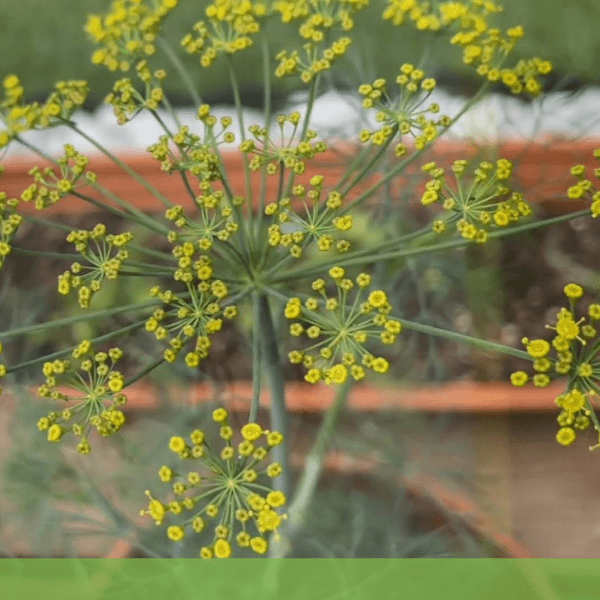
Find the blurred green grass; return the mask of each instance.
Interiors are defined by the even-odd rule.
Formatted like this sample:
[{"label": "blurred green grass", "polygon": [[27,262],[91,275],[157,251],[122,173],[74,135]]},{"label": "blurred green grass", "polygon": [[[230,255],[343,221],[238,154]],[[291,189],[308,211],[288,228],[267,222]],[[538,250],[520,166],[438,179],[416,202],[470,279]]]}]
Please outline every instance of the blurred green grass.
[{"label": "blurred green grass", "polygon": [[[86,108],[93,108],[101,103],[118,75],[89,62],[93,47],[83,30],[87,14],[107,12],[111,0],[0,0],[0,77],[13,72],[21,77],[29,100],[42,99],[58,79],[87,79],[92,89]],[[557,73],[570,76],[575,82],[600,83],[596,60],[600,53],[600,38],[596,30],[600,17],[600,4],[591,0],[545,0],[544,4],[531,0],[503,0],[504,13],[496,16],[498,26],[505,28],[519,24],[525,27],[526,35],[518,45],[514,58],[525,58],[537,55],[553,61]],[[479,82],[470,69],[461,63],[460,48],[448,49],[448,42],[433,34],[416,31],[412,25],[397,27],[380,19],[386,0],[373,0],[372,5],[358,14],[352,51],[332,72],[337,85],[354,86],[363,79],[356,73],[357,65],[365,77],[394,77],[400,63],[408,61],[417,62],[429,45],[428,64],[431,73],[441,81],[468,92]],[[228,75],[221,60],[207,70],[199,66],[197,57],[189,57],[179,50],[179,41],[203,15],[208,0],[180,0],[180,5],[166,21],[165,33],[190,68],[204,100],[213,103],[232,103]],[[244,105],[262,107],[260,44],[236,57]],[[275,18],[268,23],[268,34],[279,42],[273,44],[273,56],[278,50],[301,44],[295,27],[282,24]],[[190,98],[174,72],[165,84],[175,105],[190,105]],[[276,81],[274,86],[275,102],[283,102],[285,97],[296,85],[297,78]]]}]

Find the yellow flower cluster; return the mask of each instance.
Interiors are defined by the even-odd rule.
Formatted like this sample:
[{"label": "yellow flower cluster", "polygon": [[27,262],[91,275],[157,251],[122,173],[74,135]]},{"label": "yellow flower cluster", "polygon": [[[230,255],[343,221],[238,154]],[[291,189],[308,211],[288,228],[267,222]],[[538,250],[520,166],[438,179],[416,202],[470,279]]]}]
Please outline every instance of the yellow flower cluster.
[{"label": "yellow flower cluster", "polygon": [[[7,373],[7,369],[5,365],[1,363],[0,364],[0,379],[4,378],[5,377]],[[1,342],[0,344],[0,354],[1,354],[3,350],[3,346]],[[2,386],[0,386],[0,396],[2,393]]]},{"label": "yellow flower cluster", "polygon": [[[15,198],[8,198],[6,192],[0,192],[0,269],[1,269],[7,256],[11,253],[11,242],[15,235],[18,228],[23,221],[23,217],[15,212],[19,204],[19,200]],[[4,169],[0,165],[0,176]]]},{"label": "yellow flower cluster", "polygon": [[[304,138],[299,140],[294,143],[301,117],[300,113],[296,111],[288,115],[278,115],[276,119],[280,129],[281,141],[277,142],[268,135],[266,129],[261,128],[257,125],[252,125],[248,128],[254,139],[247,139],[240,145],[240,151],[247,154],[251,154],[250,168],[255,171],[267,163],[267,173],[273,175],[284,168],[292,170],[295,174],[300,175],[304,173],[306,166],[305,160],[310,160],[318,154],[326,151],[327,145],[322,141],[311,143],[318,136],[314,130],[307,129]],[[286,135],[285,126],[288,122],[292,127],[292,134]]]},{"label": "yellow flower cluster", "polygon": [[145,325],[146,330],[155,334],[156,339],[163,340],[171,336],[168,349],[164,351],[164,359],[171,363],[175,361],[183,348],[196,336],[195,348],[186,354],[185,361],[188,367],[196,369],[202,359],[207,358],[211,344],[210,336],[222,329],[223,318],[232,319],[237,315],[237,308],[232,305],[222,308],[222,303],[228,295],[228,289],[225,283],[219,279],[212,280],[212,270],[210,258],[203,256],[187,266],[181,268],[181,258],[192,260],[191,255],[185,253],[194,247],[189,241],[181,245],[180,269],[195,269],[195,276],[201,281],[195,286],[185,280],[189,298],[180,297],[170,290],[162,291],[157,285],[150,290],[151,296],[160,298],[167,307],[155,310]]},{"label": "yellow flower cluster", "polygon": [[[337,297],[328,297],[325,290],[326,285],[323,279],[314,280],[312,287],[323,298],[310,297],[302,304],[300,298],[294,297],[288,301],[283,315],[290,320],[301,319],[304,323],[296,321],[290,325],[290,334],[297,337],[305,335],[312,340],[321,340],[302,351],[294,350],[289,353],[289,361],[294,364],[302,363],[308,370],[305,379],[312,384],[322,380],[328,385],[344,383],[350,374],[358,382],[366,376],[365,367],[379,373],[388,372],[389,364],[385,358],[377,358],[363,348],[369,338],[375,338],[386,344],[393,344],[402,329],[402,322],[388,317],[392,308],[384,291],[378,290],[370,292],[366,301],[358,304],[362,290],[370,285],[371,277],[363,272],[357,276],[356,281],[359,291],[351,305],[347,304],[348,295],[355,283],[346,276],[342,267],[334,267],[329,270],[330,277],[334,280],[337,290]],[[327,314],[319,313],[322,308]]]},{"label": "yellow flower cluster", "polygon": [[[292,190],[294,197],[302,200],[305,210],[305,218],[290,209],[291,198],[284,198],[277,203],[270,203],[265,208],[265,214],[271,216],[277,215],[279,223],[273,223],[268,229],[270,246],[281,246],[289,249],[291,255],[296,258],[300,258],[304,249],[312,240],[316,240],[319,250],[328,251],[335,247],[340,252],[347,252],[350,248],[350,242],[346,240],[335,241],[332,233],[349,231],[353,226],[352,215],[335,216],[337,211],[342,207],[342,197],[338,191],[330,191],[325,202],[324,210],[319,210],[319,203],[322,196],[323,175],[316,175],[311,178],[310,182],[312,189],[308,190],[301,184],[294,186]],[[282,228],[294,228],[291,232],[283,233]]]},{"label": "yellow flower cluster", "polygon": [[0,131],[0,149],[8,145],[16,135],[34,129],[43,129],[62,124],[64,120],[69,120],[77,109],[85,103],[89,90],[88,82],[79,80],[65,81],[60,81],[55,84],[55,90],[51,92],[46,101],[41,105],[36,102],[28,104],[23,103],[24,90],[19,79],[16,75],[9,75],[3,79],[3,88],[4,96],[0,103],[0,117],[6,128]]},{"label": "yellow flower cluster", "polygon": [[67,237],[67,241],[74,244],[77,251],[86,260],[87,264],[73,263],[70,270],[65,271],[58,279],[58,292],[67,296],[72,290],[77,289],[79,303],[82,308],[89,308],[93,295],[100,290],[105,278],[112,280],[117,278],[123,262],[130,256],[125,248],[134,236],[129,232],[114,235],[106,233],[106,226],[102,224],[97,224],[92,231],[81,230],[71,231]]},{"label": "yellow flower cluster", "polygon": [[[80,361],[77,369],[67,360],[58,360],[44,363],[42,370],[47,382],[38,388],[39,397],[74,403],[60,412],[53,411],[38,421],[38,430],[47,432],[48,441],[59,442],[65,433],[71,432],[80,439],[77,449],[80,454],[90,454],[89,433],[93,426],[101,436],[108,436],[119,431],[125,422],[125,415],[117,408],[127,402],[126,396],[121,393],[125,383],[122,373],[114,368],[116,363],[122,358],[123,352],[116,347],[104,352],[95,353],[90,340],[83,340],[72,353],[73,359]],[[73,396],[57,387],[67,386],[78,391],[83,395]]]},{"label": "yellow flower cluster", "polygon": [[[85,170],[89,162],[89,158],[81,154],[70,144],[64,144],[65,155],[57,159],[60,169],[60,175],[56,174],[51,166],[43,169],[34,166],[28,173],[33,176],[35,183],[26,188],[21,195],[21,200],[25,202],[33,202],[37,210],[42,210],[47,207],[55,204],[62,198],[70,194],[78,187],[84,187],[97,181],[97,175],[93,172]],[[85,171],[85,178],[82,177]]]},{"label": "yellow flower cluster", "polygon": [[[198,119],[203,122],[205,131],[203,137],[190,133],[187,125],[182,126],[174,136],[161,135],[157,143],[149,147],[148,150],[154,158],[161,161],[161,169],[170,173],[174,170],[188,171],[203,182],[210,182],[222,179],[217,148],[221,143],[232,143],[235,139],[235,134],[227,129],[233,124],[231,117],[222,117],[220,121],[221,131],[215,134],[215,127],[218,121],[216,117],[210,114],[210,106],[205,104],[198,109]],[[169,146],[171,140],[177,147],[181,156],[176,156]],[[209,188],[203,187],[204,192]]]},{"label": "yellow flower cluster", "polygon": [[[576,438],[576,430],[585,430],[590,426],[590,418],[594,423],[594,427],[600,434],[600,425],[595,415],[591,399],[600,393],[600,364],[597,359],[600,352],[600,338],[595,322],[600,321],[600,303],[590,303],[587,314],[591,322],[587,323],[585,315],[575,322],[575,304],[583,295],[584,291],[582,287],[571,282],[563,289],[569,301],[570,309],[562,308],[557,314],[556,325],[545,325],[549,329],[554,330],[556,334],[550,343],[542,339],[531,340],[523,338],[528,354],[534,359],[533,366],[536,373],[533,377],[533,384],[538,387],[548,387],[553,376],[569,376],[567,391],[556,398],[556,403],[562,409],[557,419],[560,426],[556,440],[562,445],[570,445]],[[529,375],[523,371],[517,371],[511,375],[511,382],[516,386],[523,386],[529,381]],[[557,356],[553,359],[549,358],[552,351]]]},{"label": "yellow flower cluster", "polygon": [[275,58],[280,61],[275,73],[278,78],[301,70],[301,78],[304,83],[310,82],[316,74],[328,69],[332,66],[333,62],[345,54],[351,42],[350,37],[344,36],[331,42],[329,46],[320,51],[321,44],[333,37],[334,30],[350,31],[354,26],[354,14],[369,4],[369,0],[336,0],[332,1],[324,0],[311,1],[305,0],[278,0],[273,3],[273,9],[281,14],[282,22],[286,23],[296,20],[301,20],[299,31],[301,37],[307,41],[303,46],[306,56],[305,60],[300,59],[297,50],[289,54],[284,50],[280,52]]},{"label": "yellow flower cluster", "polygon": [[51,92],[47,100],[40,108],[41,115],[38,124],[39,128],[45,128],[57,124],[61,124],[54,119],[61,119],[68,120],[79,107],[83,105],[89,92],[89,86],[88,82],[81,80],[75,80],[71,81],[60,81],[55,84],[55,90]]},{"label": "yellow flower cluster", "polygon": [[352,41],[350,37],[344,36],[332,43],[330,47],[325,49],[320,53],[317,45],[311,42],[303,44],[304,58],[300,58],[298,51],[293,51],[289,53],[285,50],[281,50],[275,57],[279,62],[275,72],[276,77],[280,78],[295,73],[299,71],[302,83],[310,83],[315,75],[331,68],[334,62],[345,54]]},{"label": "yellow flower cluster", "polygon": [[473,172],[473,176],[470,182],[465,182],[463,178],[468,162],[464,160],[456,160],[452,166],[457,189],[451,189],[447,184],[444,169],[436,166],[434,162],[428,163],[421,168],[433,178],[426,183],[426,190],[421,199],[423,206],[438,202],[451,214],[447,220],[434,220],[433,230],[438,233],[445,231],[448,224],[456,223],[456,228],[463,238],[479,243],[486,243],[488,236],[488,229],[506,227],[533,213],[530,205],[524,201],[520,193],[514,192],[506,199],[502,201],[497,200],[508,195],[511,191],[503,182],[510,178],[512,173],[512,163],[505,159],[499,159],[495,165],[484,160]]},{"label": "yellow flower cluster", "polygon": [[436,85],[436,81],[432,78],[425,78],[424,72],[415,68],[412,64],[406,63],[401,66],[399,75],[396,80],[400,87],[399,97],[392,101],[386,90],[387,82],[382,78],[376,80],[372,84],[364,84],[359,87],[359,93],[364,96],[363,105],[365,109],[377,109],[376,121],[382,124],[381,128],[373,132],[366,129],[361,131],[360,138],[363,143],[370,142],[376,145],[385,145],[390,138],[399,132],[400,142],[395,149],[397,157],[403,155],[407,150],[406,145],[402,143],[402,136],[410,134],[415,137],[415,147],[420,150],[433,141],[438,135],[438,126],[448,127],[452,121],[446,116],[442,116],[436,122],[425,117],[427,113],[435,114],[439,112],[439,105],[433,103],[424,109],[418,110],[431,94]]},{"label": "yellow flower cluster", "polygon": [[154,54],[156,50],[155,44],[163,19],[178,5],[178,0],[155,0],[152,7],[148,6],[145,0],[116,0],[111,3],[110,11],[104,15],[90,15],[84,29],[94,42],[102,46],[92,54],[92,63],[105,65],[110,71],[128,71],[132,64]]},{"label": "yellow flower cluster", "polygon": [[118,124],[122,125],[133,119],[139,113],[145,109],[156,111],[164,98],[164,91],[161,84],[166,77],[166,72],[162,70],[150,71],[146,60],[142,60],[136,66],[137,75],[145,85],[145,91],[143,95],[137,90],[129,78],[124,78],[116,81],[111,92],[105,99],[105,103],[112,105]]},{"label": "yellow flower cluster", "polygon": [[[200,534],[205,531],[209,534],[210,542],[200,548],[201,558],[229,558],[232,553],[233,539],[239,548],[248,548],[257,554],[264,555],[269,545],[264,535],[274,531],[276,535],[281,522],[288,516],[278,512],[287,500],[281,491],[269,491],[269,487],[256,482],[261,477],[275,478],[281,474],[283,468],[277,463],[263,464],[272,448],[282,443],[283,437],[279,432],[263,430],[258,423],[248,423],[241,428],[241,440],[235,447],[232,441],[235,432],[228,422],[228,412],[223,408],[213,411],[213,420],[219,424],[219,437],[225,442],[221,451],[217,453],[214,443],[207,444],[205,432],[198,430],[192,431],[188,443],[183,437],[175,436],[170,439],[169,448],[182,459],[198,460],[198,467],[185,473],[178,469],[163,465],[159,471],[159,477],[163,482],[171,484],[176,499],[166,503],[153,498],[150,492],[146,492],[149,498],[148,510],[141,510],[141,515],[148,515],[160,526],[169,515],[177,516],[184,515],[185,519],[181,525],[170,525],[167,529],[167,536],[174,541],[181,541],[190,533]],[[207,529],[210,520],[216,520],[215,528]],[[261,444],[261,437],[267,443]]]},{"label": "yellow flower cluster", "polygon": [[245,49],[253,44],[252,38],[260,29],[260,18],[266,14],[267,10],[266,4],[259,1],[241,0],[216,0],[204,10],[208,21],[200,21],[194,24],[193,29],[195,34],[189,33],[182,39],[181,44],[189,54],[200,54],[200,64],[204,67],[210,66],[217,58],[220,53],[232,54]]},{"label": "yellow flower cluster", "polygon": [[[195,202],[200,214],[194,219],[190,219],[184,214],[182,205],[176,205],[167,210],[165,214],[166,218],[174,223],[181,231],[169,231],[168,238],[171,243],[178,241],[186,242],[181,246],[193,254],[194,243],[202,251],[208,251],[212,246],[215,238],[223,242],[229,240],[231,236],[239,230],[239,224],[231,219],[234,210],[229,206],[222,206],[225,195],[222,190],[213,190],[206,181],[199,185],[204,192],[195,198]],[[188,267],[180,267],[176,274],[176,280],[191,281],[190,271],[185,272],[180,270]],[[234,204],[239,207],[243,202],[243,198],[234,196]],[[180,256],[180,265],[189,263],[187,259],[182,261]],[[180,249],[173,251],[179,253]]]},{"label": "yellow flower cluster", "polygon": [[515,44],[524,34],[523,28],[519,26],[508,29],[504,37],[500,29],[489,27],[489,16],[504,10],[490,0],[478,0],[435,2],[412,0],[388,0],[388,5],[383,14],[383,19],[392,21],[396,25],[401,25],[408,19],[420,30],[439,31],[452,28],[459,29],[450,40],[451,44],[461,46],[463,50],[463,62],[476,68],[477,74],[491,81],[501,81],[516,94],[526,91],[535,96],[541,92],[541,86],[537,78],[538,74],[548,74],[552,68],[551,63],[537,58],[519,61],[513,69],[502,68],[503,63],[514,48]]},{"label": "yellow flower cluster", "polygon": [[[568,199],[579,199],[583,198],[593,191],[591,209],[592,217],[597,218],[600,214],[600,189],[593,184],[593,182],[586,178],[585,173],[586,169],[584,165],[576,165],[571,168],[571,174],[579,179],[579,182],[568,189],[567,193]],[[595,158],[600,161],[600,148],[596,148],[593,153]],[[600,167],[593,169],[594,176],[600,179]]]}]

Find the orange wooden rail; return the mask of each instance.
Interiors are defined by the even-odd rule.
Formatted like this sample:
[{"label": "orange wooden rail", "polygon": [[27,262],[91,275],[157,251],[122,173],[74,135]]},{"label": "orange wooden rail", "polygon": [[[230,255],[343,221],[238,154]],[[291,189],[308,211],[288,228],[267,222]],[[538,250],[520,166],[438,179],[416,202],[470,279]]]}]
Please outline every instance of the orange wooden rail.
[{"label": "orange wooden rail", "polygon": [[[362,412],[396,411],[400,410],[436,413],[445,412],[476,413],[537,412],[559,412],[554,399],[565,390],[566,382],[555,382],[546,388],[537,388],[530,384],[519,389],[508,382],[476,382],[460,381],[434,385],[415,386],[409,387],[396,385],[388,387],[362,383],[354,386],[349,395],[347,409]],[[224,403],[233,411],[244,412],[249,411],[252,394],[252,381],[226,383],[219,391],[205,383],[184,386],[174,385],[167,390],[170,397],[192,405],[216,401]],[[320,413],[326,411],[334,401],[336,389],[322,384],[315,385],[302,382],[286,383],[286,404],[290,411],[300,413]],[[128,400],[126,410],[130,411],[158,409],[161,405],[156,389],[148,383],[138,382],[124,390]],[[267,388],[261,392],[260,405],[267,408],[270,404],[270,394]],[[58,387],[61,392],[72,393],[72,389]],[[7,387],[3,392],[3,399],[11,394]],[[37,390],[33,388],[29,391],[35,396]]]},{"label": "orange wooden rail", "polygon": [[[589,207],[589,200],[567,200],[566,189],[577,181],[568,173],[571,165],[584,164],[590,171],[600,165],[592,154],[594,149],[600,147],[600,140],[591,139],[569,144],[560,142],[536,143],[505,142],[499,145],[497,151],[492,148],[485,150],[488,161],[492,156],[503,157],[515,161],[515,170],[511,182],[515,189],[524,190],[526,198],[533,202],[542,202],[547,209],[557,214]],[[91,154],[89,168],[98,174],[100,183],[119,196],[146,212],[164,212],[164,206],[137,182],[103,155]],[[192,201],[177,173],[169,174],[160,170],[160,163],[147,153],[135,154],[125,152],[118,155],[123,161],[174,203],[190,207]],[[397,196],[406,186],[411,186],[410,177],[415,175],[424,163],[432,160],[447,168],[457,158],[471,159],[482,149],[473,143],[441,141],[425,152],[419,161],[408,168],[404,175],[392,180],[392,193]],[[324,174],[326,187],[334,185],[344,172],[344,161],[351,157],[358,147],[347,142],[327,151],[307,163],[307,171],[296,180],[305,183],[315,174]],[[18,197],[33,180],[28,173],[33,165],[46,166],[44,161],[33,156],[9,158],[4,164],[5,171],[0,181],[0,188],[11,197]],[[235,194],[245,195],[242,153],[227,151],[224,155],[224,163]],[[64,198],[55,205],[44,210],[44,214],[91,212],[98,209],[81,200],[70,196]],[[373,184],[380,175],[374,175],[364,179],[349,195],[350,200]],[[277,176],[268,176],[267,199],[273,198],[277,188]],[[258,206],[257,193],[261,174],[257,172],[252,174],[254,206]],[[418,205],[425,181],[420,177],[420,184],[414,186],[413,203]],[[36,212],[32,203],[23,203],[20,210]],[[88,186],[83,192],[93,197],[101,198]]]}]

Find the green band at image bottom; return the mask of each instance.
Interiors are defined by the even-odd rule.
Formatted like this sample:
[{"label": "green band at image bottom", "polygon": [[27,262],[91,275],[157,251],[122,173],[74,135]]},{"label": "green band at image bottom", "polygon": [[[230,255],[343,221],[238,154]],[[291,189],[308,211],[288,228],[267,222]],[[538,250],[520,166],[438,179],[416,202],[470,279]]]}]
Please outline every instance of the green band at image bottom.
[{"label": "green band at image bottom", "polygon": [[0,564],[0,599],[5,600],[169,600],[335,600],[440,599],[589,600],[600,598],[600,560],[588,559],[338,559],[232,559],[207,561],[192,559],[1,559]]}]

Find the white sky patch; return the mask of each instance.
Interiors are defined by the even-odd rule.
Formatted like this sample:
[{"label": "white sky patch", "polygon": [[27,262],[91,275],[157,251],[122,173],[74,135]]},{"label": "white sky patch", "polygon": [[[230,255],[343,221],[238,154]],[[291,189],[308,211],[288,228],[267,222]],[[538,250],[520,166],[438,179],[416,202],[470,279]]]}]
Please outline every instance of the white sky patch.
[{"label": "white sky patch", "polygon": [[[589,88],[578,93],[560,92],[543,95],[531,104],[525,104],[513,97],[494,94],[488,95],[461,117],[445,135],[452,139],[473,139],[479,142],[496,143],[505,140],[528,140],[550,136],[576,140],[585,137],[600,137],[600,88]],[[81,111],[73,117],[80,129],[110,151],[144,153],[165,132],[149,112],[142,112],[130,122],[122,126],[118,125],[111,106],[103,105],[93,113]],[[318,132],[319,138],[329,140],[355,138],[362,128],[375,129],[375,110],[364,111],[361,106],[361,97],[356,93],[330,91],[316,99],[310,127]],[[47,131],[33,131],[22,134],[25,140],[51,155],[63,154],[63,144],[70,143],[83,154],[97,151],[92,144],[64,125]],[[440,106],[440,113],[453,117],[461,110],[466,100],[436,88],[422,108],[436,101]],[[229,130],[236,134],[236,141],[230,144],[223,143],[222,148],[236,149],[241,141],[240,130],[235,108],[231,106],[213,106],[210,111],[218,118],[229,116],[234,120]],[[196,119],[194,108],[175,110],[180,122],[189,126],[191,133],[202,134],[204,125]],[[279,113],[285,114],[298,110],[303,116],[306,110],[306,94],[297,92]],[[243,109],[243,119],[247,137],[251,137],[247,130],[251,124],[265,125],[263,111],[254,109]],[[9,146],[8,157],[29,154],[29,150],[17,142]],[[173,133],[178,129],[168,111],[159,109],[158,113]],[[275,122],[271,128],[272,137],[278,139],[279,126]]]}]

